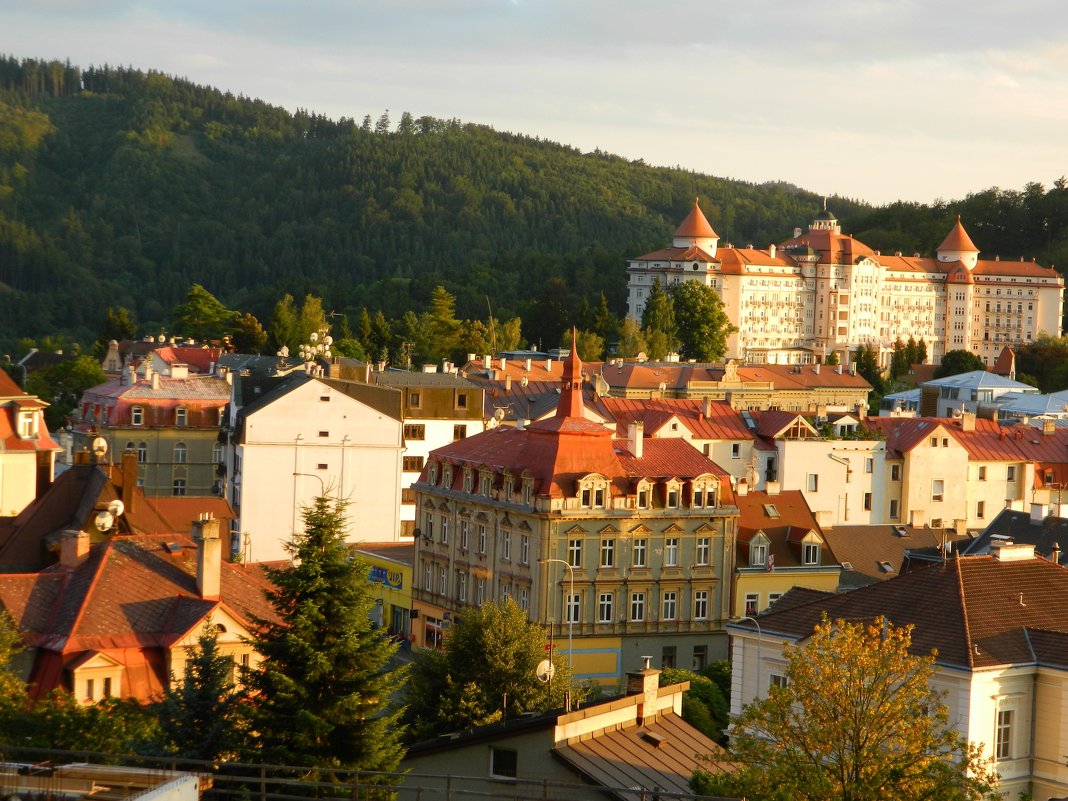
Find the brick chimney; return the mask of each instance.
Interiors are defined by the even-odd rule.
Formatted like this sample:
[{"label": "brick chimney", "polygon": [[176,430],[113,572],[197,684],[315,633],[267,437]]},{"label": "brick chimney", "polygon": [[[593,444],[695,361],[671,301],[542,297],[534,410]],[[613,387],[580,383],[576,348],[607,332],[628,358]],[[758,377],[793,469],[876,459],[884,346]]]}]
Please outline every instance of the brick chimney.
[{"label": "brick chimney", "polygon": [[219,533],[220,521],[209,516],[204,516],[193,522],[192,536],[197,545],[197,589],[202,599],[218,599],[220,594],[222,550]]},{"label": "brick chimney", "polygon": [[89,553],[90,547],[90,534],[79,530],[68,530],[63,533],[60,545],[60,564],[65,567],[75,568],[82,562]]},{"label": "brick chimney", "polygon": [[976,414],[973,412],[963,411],[961,417],[961,429],[965,432],[974,432],[976,424]]},{"label": "brick chimney", "polygon": [[1051,419],[1044,419],[1042,433],[1046,436],[1050,436],[1055,434],[1057,429],[1055,420]]},{"label": "brick chimney", "polygon": [[703,401],[703,412],[702,410],[703,418],[706,420],[710,419],[712,411],[712,400],[710,396],[706,396]]},{"label": "brick chimney", "polygon": [[642,656],[643,666],[640,670],[627,672],[627,685],[626,694],[630,696],[638,695],[643,696],[637,705],[637,717],[639,724],[644,723],[647,711],[652,715],[656,710],[655,702],[658,696],[659,684],[659,677],[662,671],[651,666],[652,656]]}]

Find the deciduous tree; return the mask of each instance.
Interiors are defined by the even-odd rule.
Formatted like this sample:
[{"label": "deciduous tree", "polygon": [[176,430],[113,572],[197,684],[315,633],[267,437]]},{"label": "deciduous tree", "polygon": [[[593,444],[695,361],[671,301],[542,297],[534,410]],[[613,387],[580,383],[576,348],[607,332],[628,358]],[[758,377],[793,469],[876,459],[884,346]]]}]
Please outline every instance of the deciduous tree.
[{"label": "deciduous tree", "polygon": [[950,725],[941,694],[928,684],[935,671],[934,655],[918,657],[910,653],[911,627],[896,627],[879,617],[867,623],[823,620],[804,645],[784,648],[786,685],[772,687],[768,696],[745,707],[733,724],[731,753],[736,769],[733,773],[699,773],[692,782],[697,792],[785,801],[865,801],[938,799],[942,801],[977,801],[991,793],[997,778],[991,764]]},{"label": "deciduous tree", "polygon": [[670,293],[674,308],[676,337],[680,342],[681,356],[701,362],[710,362],[718,360],[726,353],[728,337],[738,330],[730,321],[723,307],[722,301],[717,291],[710,286],[694,281],[685,281],[672,287]]},{"label": "deciduous tree", "polygon": [[445,636],[442,652],[424,651],[416,655],[407,694],[408,707],[406,715],[413,739],[421,739],[445,732],[462,730],[531,711],[540,711],[562,706],[571,681],[566,660],[556,653],[553,658],[555,669],[551,690],[536,677],[536,667],[547,655],[545,630],[539,625],[528,621],[526,613],[513,599],[466,610]]},{"label": "deciduous tree", "polygon": [[980,357],[970,351],[957,349],[949,351],[944,355],[939,366],[935,372],[936,379],[979,370],[985,370],[986,366]]}]

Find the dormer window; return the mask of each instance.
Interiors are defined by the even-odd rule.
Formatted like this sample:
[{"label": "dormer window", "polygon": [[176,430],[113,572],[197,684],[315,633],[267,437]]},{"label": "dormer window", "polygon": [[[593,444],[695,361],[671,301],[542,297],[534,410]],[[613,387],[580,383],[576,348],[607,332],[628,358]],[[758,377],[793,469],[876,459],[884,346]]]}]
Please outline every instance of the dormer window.
[{"label": "dormer window", "polygon": [[187,426],[188,416],[187,409],[183,407],[177,407],[175,414],[175,421],[177,426],[182,427]]},{"label": "dormer window", "polygon": [[694,479],[692,486],[692,506],[695,508],[711,508],[716,506],[717,498],[716,488],[717,484],[714,479]]},{"label": "dormer window", "polygon": [[448,488],[452,486],[452,469],[450,465],[443,465],[442,470],[442,486]]},{"label": "dormer window", "polygon": [[652,493],[652,487],[650,483],[646,481],[639,482],[637,493],[637,507],[640,509],[647,509],[651,507]]},{"label": "dormer window", "polygon": [[510,475],[506,475],[503,484],[503,499],[511,503],[514,492],[514,478]]},{"label": "dormer window", "polygon": [[819,565],[821,560],[821,544],[817,541],[809,541],[803,543],[802,556],[802,565]]},{"label": "dormer window", "polygon": [[582,479],[579,483],[579,497],[581,508],[604,508],[606,504],[607,492],[607,480],[600,476],[592,476]]},{"label": "dormer window", "polygon": [[768,544],[766,539],[759,533],[750,544],[749,549],[749,562],[751,567],[762,567],[767,565],[768,551]]},{"label": "dormer window", "polygon": [[522,489],[523,493],[523,505],[533,505],[533,480],[529,478],[523,479],[523,485]]},{"label": "dormer window", "polygon": [[665,496],[665,508],[678,508],[680,505],[681,491],[681,484],[677,481],[667,482]]},{"label": "dormer window", "polygon": [[34,411],[20,411],[18,415],[18,432],[20,437],[25,439],[37,436],[37,413]]},{"label": "dormer window", "polygon": [[491,474],[487,471],[480,471],[480,481],[479,492],[481,495],[488,496],[491,494],[492,478]]},{"label": "dormer window", "polygon": [[144,419],[144,409],[140,406],[135,406],[131,408],[131,426],[139,426],[143,425]]},{"label": "dormer window", "polygon": [[473,485],[473,472],[470,468],[464,470],[463,491],[469,493],[472,491]]},{"label": "dormer window", "polygon": [[435,485],[437,478],[437,467],[435,462],[431,462],[428,469],[428,480],[431,485]]}]

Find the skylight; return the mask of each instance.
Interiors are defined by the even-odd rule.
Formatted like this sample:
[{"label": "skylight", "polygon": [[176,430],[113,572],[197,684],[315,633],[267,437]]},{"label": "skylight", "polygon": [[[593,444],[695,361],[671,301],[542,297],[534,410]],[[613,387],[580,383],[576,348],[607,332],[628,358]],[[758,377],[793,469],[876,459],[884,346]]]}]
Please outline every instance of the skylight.
[{"label": "skylight", "polygon": [[776,507],[775,504],[770,503],[762,505],[768,517],[775,519],[781,518],[781,516]]}]

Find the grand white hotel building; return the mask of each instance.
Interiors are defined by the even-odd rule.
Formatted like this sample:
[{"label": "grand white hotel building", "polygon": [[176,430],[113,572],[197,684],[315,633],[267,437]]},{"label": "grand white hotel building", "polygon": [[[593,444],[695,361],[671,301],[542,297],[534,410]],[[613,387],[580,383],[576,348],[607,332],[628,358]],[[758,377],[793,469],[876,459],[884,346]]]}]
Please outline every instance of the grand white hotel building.
[{"label": "grand white hotel building", "polygon": [[754,363],[804,363],[835,351],[847,362],[848,352],[865,343],[878,347],[885,365],[896,339],[924,338],[930,361],[937,363],[948,350],[968,349],[991,365],[1004,347],[1028,342],[1042,332],[1060,336],[1064,280],[1054,269],[1031,262],[979,258],[980,252],[958,220],[932,257],[885,255],[843,233],[835,216],[824,207],[805,232],[796,227],[792,238],[764,250],[719,244],[719,238],[695,201],[693,209],[675,233],[671,246],[629,260],[628,316],[639,322],[655,280],[663,287],[695,279],[718,290],[731,322],[740,329],[729,339],[727,355]]}]

